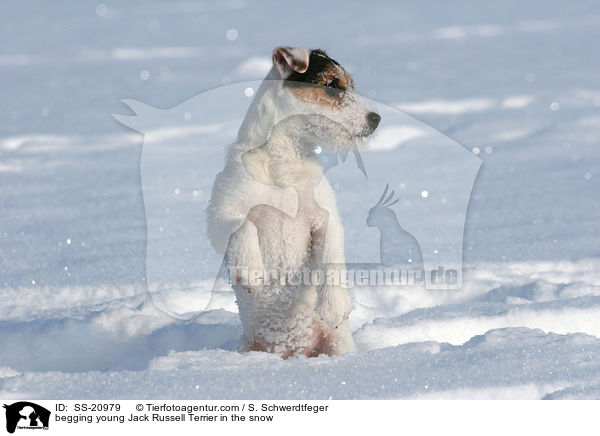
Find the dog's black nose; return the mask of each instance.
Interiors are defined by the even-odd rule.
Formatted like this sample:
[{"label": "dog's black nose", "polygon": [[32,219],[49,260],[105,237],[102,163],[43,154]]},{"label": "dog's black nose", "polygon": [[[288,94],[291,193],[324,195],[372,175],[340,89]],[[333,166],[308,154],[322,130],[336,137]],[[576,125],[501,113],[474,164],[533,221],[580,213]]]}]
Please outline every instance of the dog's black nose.
[{"label": "dog's black nose", "polygon": [[374,131],[378,126],[381,120],[381,116],[375,112],[371,112],[367,114],[367,118],[370,129]]}]

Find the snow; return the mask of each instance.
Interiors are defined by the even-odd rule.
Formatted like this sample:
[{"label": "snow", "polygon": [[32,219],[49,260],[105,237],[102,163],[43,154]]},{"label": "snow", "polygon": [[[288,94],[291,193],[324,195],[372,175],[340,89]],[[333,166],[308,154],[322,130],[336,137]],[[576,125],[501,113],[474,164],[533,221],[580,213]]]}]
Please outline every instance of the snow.
[{"label": "snow", "polygon": [[255,57],[251,57],[245,60],[238,66],[236,70],[236,74],[241,78],[246,79],[260,79],[264,78],[270,69],[272,65],[272,60],[268,57],[257,56]]},{"label": "snow", "polygon": [[374,139],[370,142],[368,151],[385,151],[394,149],[406,142],[426,134],[423,130],[410,126],[397,126],[395,127],[382,128]]},{"label": "snow", "polygon": [[[588,395],[579,385],[583,378],[588,383],[598,384],[597,374],[600,346],[598,339],[581,333],[567,336],[522,328],[508,328],[491,331],[460,346],[436,342],[412,343],[332,358],[295,359],[286,361],[265,353],[242,354],[219,348],[200,351],[171,351],[151,361],[147,369],[140,371],[125,370],[106,372],[41,372],[3,378],[2,395],[6,398],[28,397],[43,398],[148,398],[159,397],[165,399],[244,399],[267,398],[273,399],[426,398],[494,398],[531,399],[554,395],[578,395],[592,398],[598,390],[590,389]],[[502,355],[502,365],[498,364],[498,355]]]},{"label": "snow", "polygon": [[[600,85],[597,78],[600,12],[596,2],[504,2],[481,8],[472,0],[433,7],[390,3],[386,11],[349,4],[341,9],[332,4],[220,3],[71,4],[15,3],[2,11],[0,63],[3,87],[0,153],[0,398],[169,398],[258,399],[442,398],[545,399],[600,398],[600,289],[598,139],[600,131]],[[464,276],[461,290],[356,286],[350,290],[355,305],[349,321],[359,352],[344,356],[283,360],[264,353],[239,354],[235,350],[241,329],[232,292],[219,290],[205,313],[218,257],[194,245],[180,267],[196,265],[201,274],[183,288],[172,281],[150,297],[146,263],[147,207],[139,173],[142,143],[171,145],[170,178],[157,219],[184,211],[201,211],[211,187],[194,181],[184,164],[201,156],[199,170],[209,182],[222,165],[225,144],[231,141],[248,104],[268,66],[273,47],[287,44],[323,48],[352,72],[359,92],[389,108],[399,108],[418,119],[385,117],[370,150],[362,152],[371,179],[411,158],[410,145],[425,146],[442,132],[483,160],[469,204],[464,234]],[[407,216],[431,228],[449,226],[432,208],[444,203],[450,215],[458,210],[451,194],[456,187],[435,182],[448,171],[448,163],[428,160],[426,185],[418,186],[409,177],[395,187]],[[375,202],[386,184],[364,184],[351,191],[336,167],[330,175],[339,185],[338,200],[347,231],[349,257],[372,256],[374,233],[358,233],[370,205],[357,207],[357,194],[371,190]],[[190,98],[228,83],[240,82],[233,100],[216,100],[209,110],[200,111]],[[160,108],[161,121],[143,136],[112,119],[135,121],[146,108],[135,101]],[[147,231],[150,238],[172,256],[178,246],[169,225]],[[195,147],[200,138],[217,138],[220,143],[206,152]],[[440,242],[430,247],[440,256],[448,246]],[[290,26],[288,15],[303,28]]]},{"label": "snow", "polygon": [[453,115],[462,114],[466,112],[476,112],[488,110],[494,105],[494,101],[490,99],[465,99],[463,100],[431,100],[418,102],[400,103],[396,105],[399,109],[409,113],[420,114],[434,114]]}]

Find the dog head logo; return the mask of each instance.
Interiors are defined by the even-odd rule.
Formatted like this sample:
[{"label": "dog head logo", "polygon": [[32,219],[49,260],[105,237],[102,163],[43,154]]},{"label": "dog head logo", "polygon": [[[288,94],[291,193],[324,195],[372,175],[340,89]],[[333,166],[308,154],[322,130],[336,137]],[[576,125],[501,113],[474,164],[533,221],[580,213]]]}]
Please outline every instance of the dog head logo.
[{"label": "dog head logo", "polygon": [[4,405],[6,417],[6,428],[9,433],[14,433],[17,428],[22,429],[48,429],[50,416],[51,412],[43,407],[31,402],[21,401],[23,402],[17,402],[10,405]]},{"label": "dog head logo", "polygon": [[[420,270],[425,287],[432,289],[459,289],[462,285],[463,236],[470,196],[482,160],[472,152],[445,135],[394,107],[359,95],[354,89],[354,82],[343,67],[321,50],[280,47],[274,51],[272,67],[264,80],[230,84],[204,92],[170,109],[158,109],[135,100],[122,100],[134,114],[113,116],[120,122],[144,135],[140,166],[147,228],[146,279],[150,295],[158,307],[175,316],[188,319],[210,306],[212,298],[218,298],[219,285],[215,284],[230,237],[241,224],[254,203],[262,204],[268,201],[255,195],[249,185],[260,182],[261,168],[255,166],[250,174],[242,156],[269,143],[274,132],[310,132],[306,156],[318,159],[335,194],[344,233],[345,261],[349,270],[367,265],[404,265]],[[291,216],[295,215],[298,202],[294,188],[269,182],[261,192],[279,192],[283,200],[270,205]],[[248,204],[243,212],[230,209],[232,220],[211,221],[210,208],[223,198],[214,192],[228,192],[228,201]],[[326,123],[314,123],[318,119],[331,121]],[[188,292],[191,298],[179,298]]]}]

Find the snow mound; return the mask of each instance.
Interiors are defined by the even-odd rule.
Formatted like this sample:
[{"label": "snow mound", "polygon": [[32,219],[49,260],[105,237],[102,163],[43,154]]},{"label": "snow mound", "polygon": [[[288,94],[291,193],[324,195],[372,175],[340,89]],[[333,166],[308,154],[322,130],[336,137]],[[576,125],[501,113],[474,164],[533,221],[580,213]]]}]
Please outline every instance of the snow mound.
[{"label": "snow mound", "polygon": [[39,398],[84,398],[111,399],[128,398],[199,399],[263,399],[442,398],[500,398],[527,399],[564,396],[585,397],[597,395],[597,389],[580,389],[581,380],[587,380],[600,370],[600,340],[585,334],[561,335],[523,328],[508,328],[490,331],[459,346],[441,343],[409,344],[335,357],[304,358],[284,360],[265,353],[239,353],[222,349],[176,352],[151,360],[148,370],[136,371],[68,373],[53,372],[27,374],[3,378],[0,393],[3,398],[13,398],[24,395]]}]

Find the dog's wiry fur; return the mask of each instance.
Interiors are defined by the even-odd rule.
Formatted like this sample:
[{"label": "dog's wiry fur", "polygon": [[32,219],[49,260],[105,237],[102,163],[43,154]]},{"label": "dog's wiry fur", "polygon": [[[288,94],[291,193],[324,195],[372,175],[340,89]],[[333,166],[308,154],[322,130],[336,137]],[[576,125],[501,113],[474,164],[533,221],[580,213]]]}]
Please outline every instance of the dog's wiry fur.
[{"label": "dog's wiry fur", "polygon": [[[273,53],[273,67],[257,92],[238,134],[237,141],[230,147],[224,170],[216,178],[207,214],[209,239],[217,251],[226,254],[229,268],[253,271],[277,271],[286,272],[315,267],[315,256],[330,269],[335,267],[341,272],[344,267],[344,233],[336,205],[335,194],[310,150],[310,144],[317,143],[335,150],[355,147],[374,130],[379,120],[369,122],[368,115],[376,115],[353,91],[353,81],[342,67],[320,50],[280,47]],[[314,356],[322,353],[333,355],[353,351],[355,347],[346,321],[353,305],[347,290],[337,285],[313,286],[309,284],[285,285],[265,279],[260,285],[233,284],[244,331],[241,351],[267,351],[286,357],[301,355]],[[306,137],[306,120],[329,120],[317,125],[328,126],[311,139]]]}]

